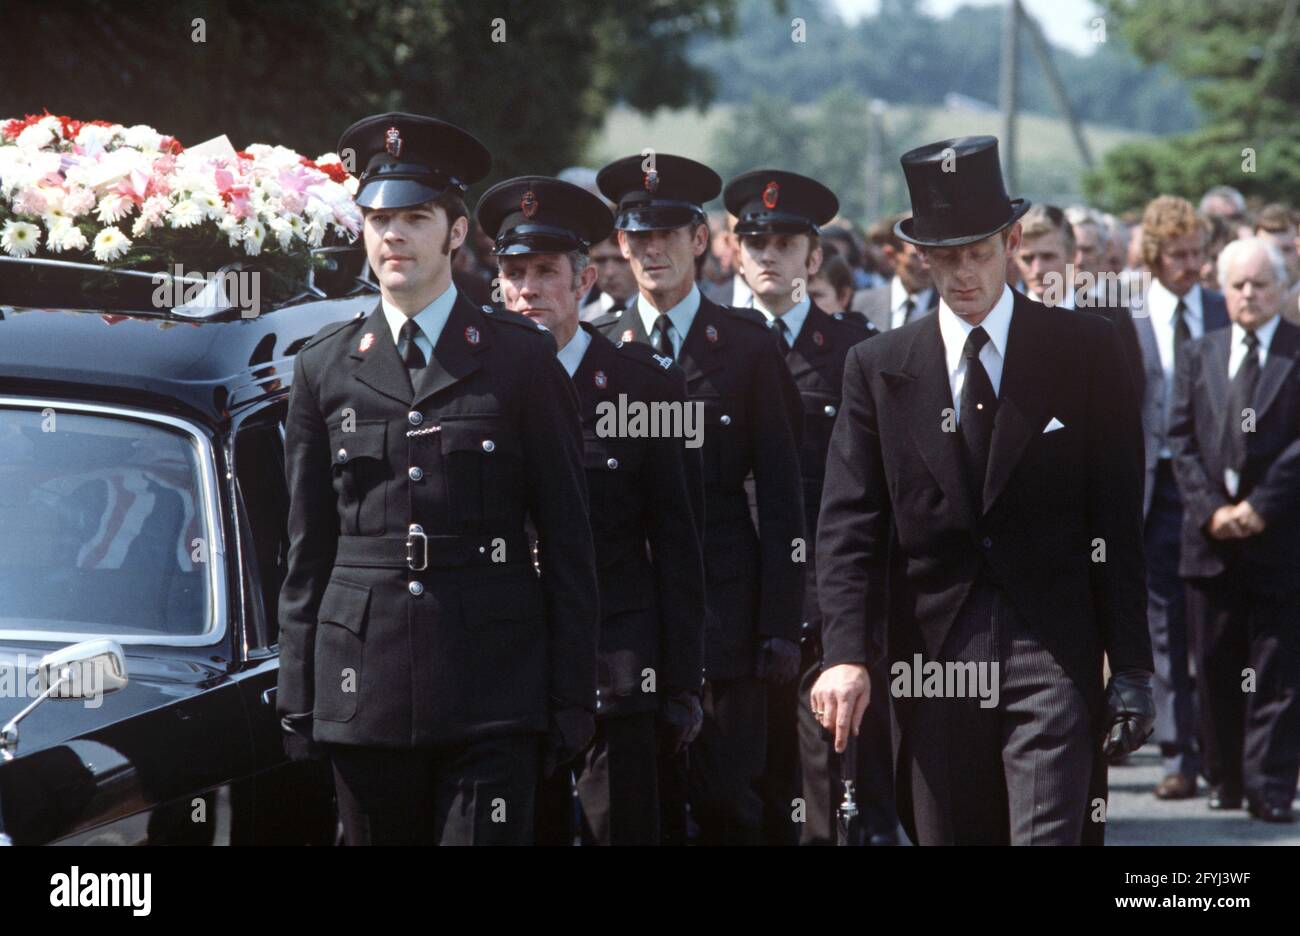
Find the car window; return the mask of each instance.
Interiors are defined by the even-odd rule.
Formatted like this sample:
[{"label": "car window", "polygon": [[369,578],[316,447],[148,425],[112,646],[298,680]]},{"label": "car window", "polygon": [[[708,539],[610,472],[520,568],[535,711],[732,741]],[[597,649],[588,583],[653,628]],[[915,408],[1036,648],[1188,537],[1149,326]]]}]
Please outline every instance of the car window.
[{"label": "car window", "polygon": [[254,627],[249,642],[258,647],[269,647],[277,642],[277,609],[279,593],[287,567],[289,542],[287,527],[289,506],[289,492],[285,474],[282,420],[284,407],[278,403],[270,412],[259,414],[255,421],[243,424],[235,435],[235,460],[238,485],[249,536],[247,540],[247,566],[251,574],[255,605],[248,610]]},{"label": "car window", "polygon": [[126,636],[197,636],[213,628],[210,533],[202,477],[203,452],[195,436],[169,425],[114,415],[77,412],[68,409],[0,407],[0,638],[15,632],[48,632],[54,640],[76,634]]}]

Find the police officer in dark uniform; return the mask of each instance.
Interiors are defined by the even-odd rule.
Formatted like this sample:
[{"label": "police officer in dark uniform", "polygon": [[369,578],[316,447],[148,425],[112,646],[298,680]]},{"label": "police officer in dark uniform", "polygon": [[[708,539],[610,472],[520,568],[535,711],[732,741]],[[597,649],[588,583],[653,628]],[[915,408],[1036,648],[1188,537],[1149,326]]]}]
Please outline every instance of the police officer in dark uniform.
[{"label": "police officer in dark uniform", "polygon": [[[526,843],[532,840],[534,795],[539,772],[584,750],[594,730],[597,599],[593,547],[586,517],[581,430],[575,397],[550,333],[525,317],[471,305],[451,284],[451,252],[463,243],[469,226],[462,193],[490,170],[490,154],[470,133],[435,119],[391,112],[361,120],[342,134],[338,152],[357,154],[365,246],[383,298],[370,316],[323,328],[297,355],[286,427],[286,460],[291,489],[289,566],[280,597],[281,649],[277,706],[296,750],[307,738],[323,746],[332,764],[347,843]],[[538,531],[540,573],[534,566],[525,523]]]},{"label": "police officer in dark uniform", "polygon": [[[740,271],[753,291],[754,305],[777,336],[803,404],[803,432],[800,453],[808,547],[803,613],[803,676],[799,683],[769,689],[768,765],[763,784],[766,803],[765,840],[773,844],[832,844],[836,841],[834,814],[842,799],[841,764],[829,737],[809,710],[808,692],[820,669],[821,612],[818,606],[814,544],[831,430],[840,406],[845,356],[853,345],[878,333],[866,320],[828,315],[807,295],[808,284],[821,265],[820,228],[834,218],[839,208],[835,194],[814,179],[783,170],[759,169],[739,175],[726,186],[723,198],[728,211],[736,218]],[[870,707],[852,766],[863,839],[886,841],[895,829],[885,680],[881,678],[879,706]],[[801,794],[805,807],[802,816],[791,810],[791,800]],[[791,823],[792,813],[804,820]]]},{"label": "police officer in dark uniform", "polygon": [[[798,450],[801,404],[774,337],[756,311],[717,306],[695,286],[695,260],[708,246],[709,229],[701,206],[719,194],[722,180],[705,165],[681,157],[652,153],[619,160],[601,169],[597,182],[603,194],[619,206],[615,224],[621,249],[631,264],[640,292],[627,310],[592,323],[616,341],[649,343],[684,369],[689,399],[702,405],[705,520],[704,546],[708,609],[705,645],[706,683],[704,728],[689,753],[689,796],[702,844],[760,842],[763,807],[756,785],[765,765],[767,683],[794,681],[798,673],[804,567],[796,559],[804,524]],[[753,473],[759,528],[752,522],[744,483]]]},{"label": "police officer in dark uniform", "polygon": [[[700,674],[703,660],[704,574],[697,515],[702,491],[698,453],[681,434],[684,422],[620,427],[617,413],[662,404],[680,420],[686,414],[686,380],[680,368],[645,344],[611,342],[579,317],[579,306],[597,275],[587,256],[589,247],[608,238],[613,215],[599,196],[558,179],[530,176],[501,182],[482,197],[477,212],[480,226],[494,240],[505,306],[545,325],[556,338],[559,359],[576,386],[583,426],[583,453],[600,588],[601,632],[597,671],[597,727],[594,741],[574,769],[582,809],[584,841],[600,844],[658,845],[657,747],[662,743],[672,750],[682,749],[699,731],[702,721]],[[572,797],[567,770],[546,781],[539,802],[539,842],[571,843]]]}]

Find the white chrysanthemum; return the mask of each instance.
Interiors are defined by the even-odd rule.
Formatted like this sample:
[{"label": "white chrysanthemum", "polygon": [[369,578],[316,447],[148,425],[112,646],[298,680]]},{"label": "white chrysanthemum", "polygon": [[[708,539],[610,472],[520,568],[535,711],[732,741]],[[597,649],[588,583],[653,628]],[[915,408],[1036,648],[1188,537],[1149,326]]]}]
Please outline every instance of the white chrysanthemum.
[{"label": "white chrysanthemum", "polygon": [[130,214],[134,206],[134,202],[126,196],[118,194],[107,194],[99,201],[96,213],[100,222],[106,224],[115,224]]},{"label": "white chrysanthemum", "polygon": [[52,144],[57,138],[57,134],[44,125],[38,123],[29,126],[20,132],[16,140],[16,144],[19,149],[27,151],[40,150]]},{"label": "white chrysanthemum", "polygon": [[269,226],[270,231],[276,238],[281,250],[288,252],[294,238],[294,232],[291,224],[285,218],[276,218],[270,221]]},{"label": "white chrysanthemum", "polygon": [[35,253],[39,245],[41,236],[39,228],[34,224],[27,222],[9,220],[0,231],[0,246],[10,255],[19,258],[25,258]]},{"label": "white chrysanthemum", "polygon": [[62,137],[63,124],[56,115],[48,115],[41,118],[38,122],[39,125],[48,129],[58,137]]},{"label": "white chrysanthemum", "polygon": [[307,229],[306,224],[299,215],[294,214],[288,216],[286,220],[292,231],[295,236],[300,239],[306,239],[307,233]]},{"label": "white chrysanthemum", "polygon": [[60,233],[58,251],[75,250],[85,250],[89,243],[83,231],[77,225],[69,224]]},{"label": "white chrysanthemum", "polygon": [[55,236],[55,231],[71,223],[71,218],[62,209],[55,207],[51,207],[41,216],[51,239]]},{"label": "white chrysanthemum", "polygon": [[349,196],[355,196],[359,185],[358,177],[350,175],[342,184],[342,186]]},{"label": "white chrysanthemum", "polygon": [[259,255],[266,235],[266,228],[260,221],[252,220],[243,224],[244,235],[242,239],[246,253],[251,256]]},{"label": "white chrysanthemum", "polygon": [[102,262],[110,262],[118,259],[126,254],[132,243],[116,226],[109,226],[100,231],[95,238],[93,251],[96,258]]},{"label": "white chrysanthemum", "polygon": [[326,232],[326,222],[322,219],[317,219],[310,222],[307,226],[307,232],[306,239],[308,244],[313,247],[319,247],[323,241],[324,236]]},{"label": "white chrysanthemum", "polygon": [[203,211],[206,217],[212,219],[219,219],[225,210],[224,204],[220,196],[210,191],[199,191],[192,194],[189,200]]},{"label": "white chrysanthemum", "polygon": [[102,152],[112,142],[115,128],[87,124],[80,128],[75,141],[85,152],[92,155]]},{"label": "white chrysanthemum", "polygon": [[146,125],[136,125],[126,129],[123,133],[123,141],[127,146],[151,153],[161,151],[163,136],[152,128]]},{"label": "white chrysanthemum", "polygon": [[204,208],[190,199],[183,199],[173,206],[169,212],[169,220],[172,227],[177,228],[188,228],[196,225],[204,221],[205,213]]},{"label": "white chrysanthemum", "polygon": [[244,229],[237,218],[229,214],[224,214],[218,222],[218,229],[228,236],[228,244],[232,247],[236,246],[244,237]]}]

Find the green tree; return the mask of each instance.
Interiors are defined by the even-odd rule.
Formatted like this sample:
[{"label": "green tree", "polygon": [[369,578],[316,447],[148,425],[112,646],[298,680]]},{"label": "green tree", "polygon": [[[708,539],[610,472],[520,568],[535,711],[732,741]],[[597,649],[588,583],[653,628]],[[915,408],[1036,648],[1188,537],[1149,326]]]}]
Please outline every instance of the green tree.
[{"label": "green tree", "polygon": [[1214,184],[1229,184],[1265,200],[1296,201],[1300,185],[1300,144],[1294,129],[1300,121],[1300,19],[1297,0],[1258,0],[1245,4],[1217,0],[1106,0],[1107,17],[1118,23],[1128,42],[1144,61],[1163,63],[1193,83],[1194,95],[1206,117],[1204,126],[1194,133],[1155,142],[1120,146],[1107,155],[1102,167],[1084,181],[1091,200],[1115,212],[1138,207],[1159,192],[1195,199]]}]

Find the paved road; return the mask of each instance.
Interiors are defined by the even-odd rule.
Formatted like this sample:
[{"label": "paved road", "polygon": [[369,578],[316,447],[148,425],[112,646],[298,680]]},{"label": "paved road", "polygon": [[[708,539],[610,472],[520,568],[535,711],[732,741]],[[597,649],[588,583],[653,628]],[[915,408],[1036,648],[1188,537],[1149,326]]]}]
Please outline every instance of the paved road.
[{"label": "paved road", "polygon": [[1220,844],[1225,845],[1300,845],[1300,822],[1287,825],[1268,824],[1251,818],[1245,810],[1214,812],[1206,807],[1208,791],[1203,781],[1197,798],[1181,801],[1160,801],[1151,792],[1163,775],[1156,746],[1148,745],[1129,759],[1129,764],[1110,768],[1110,790],[1106,845]]}]

